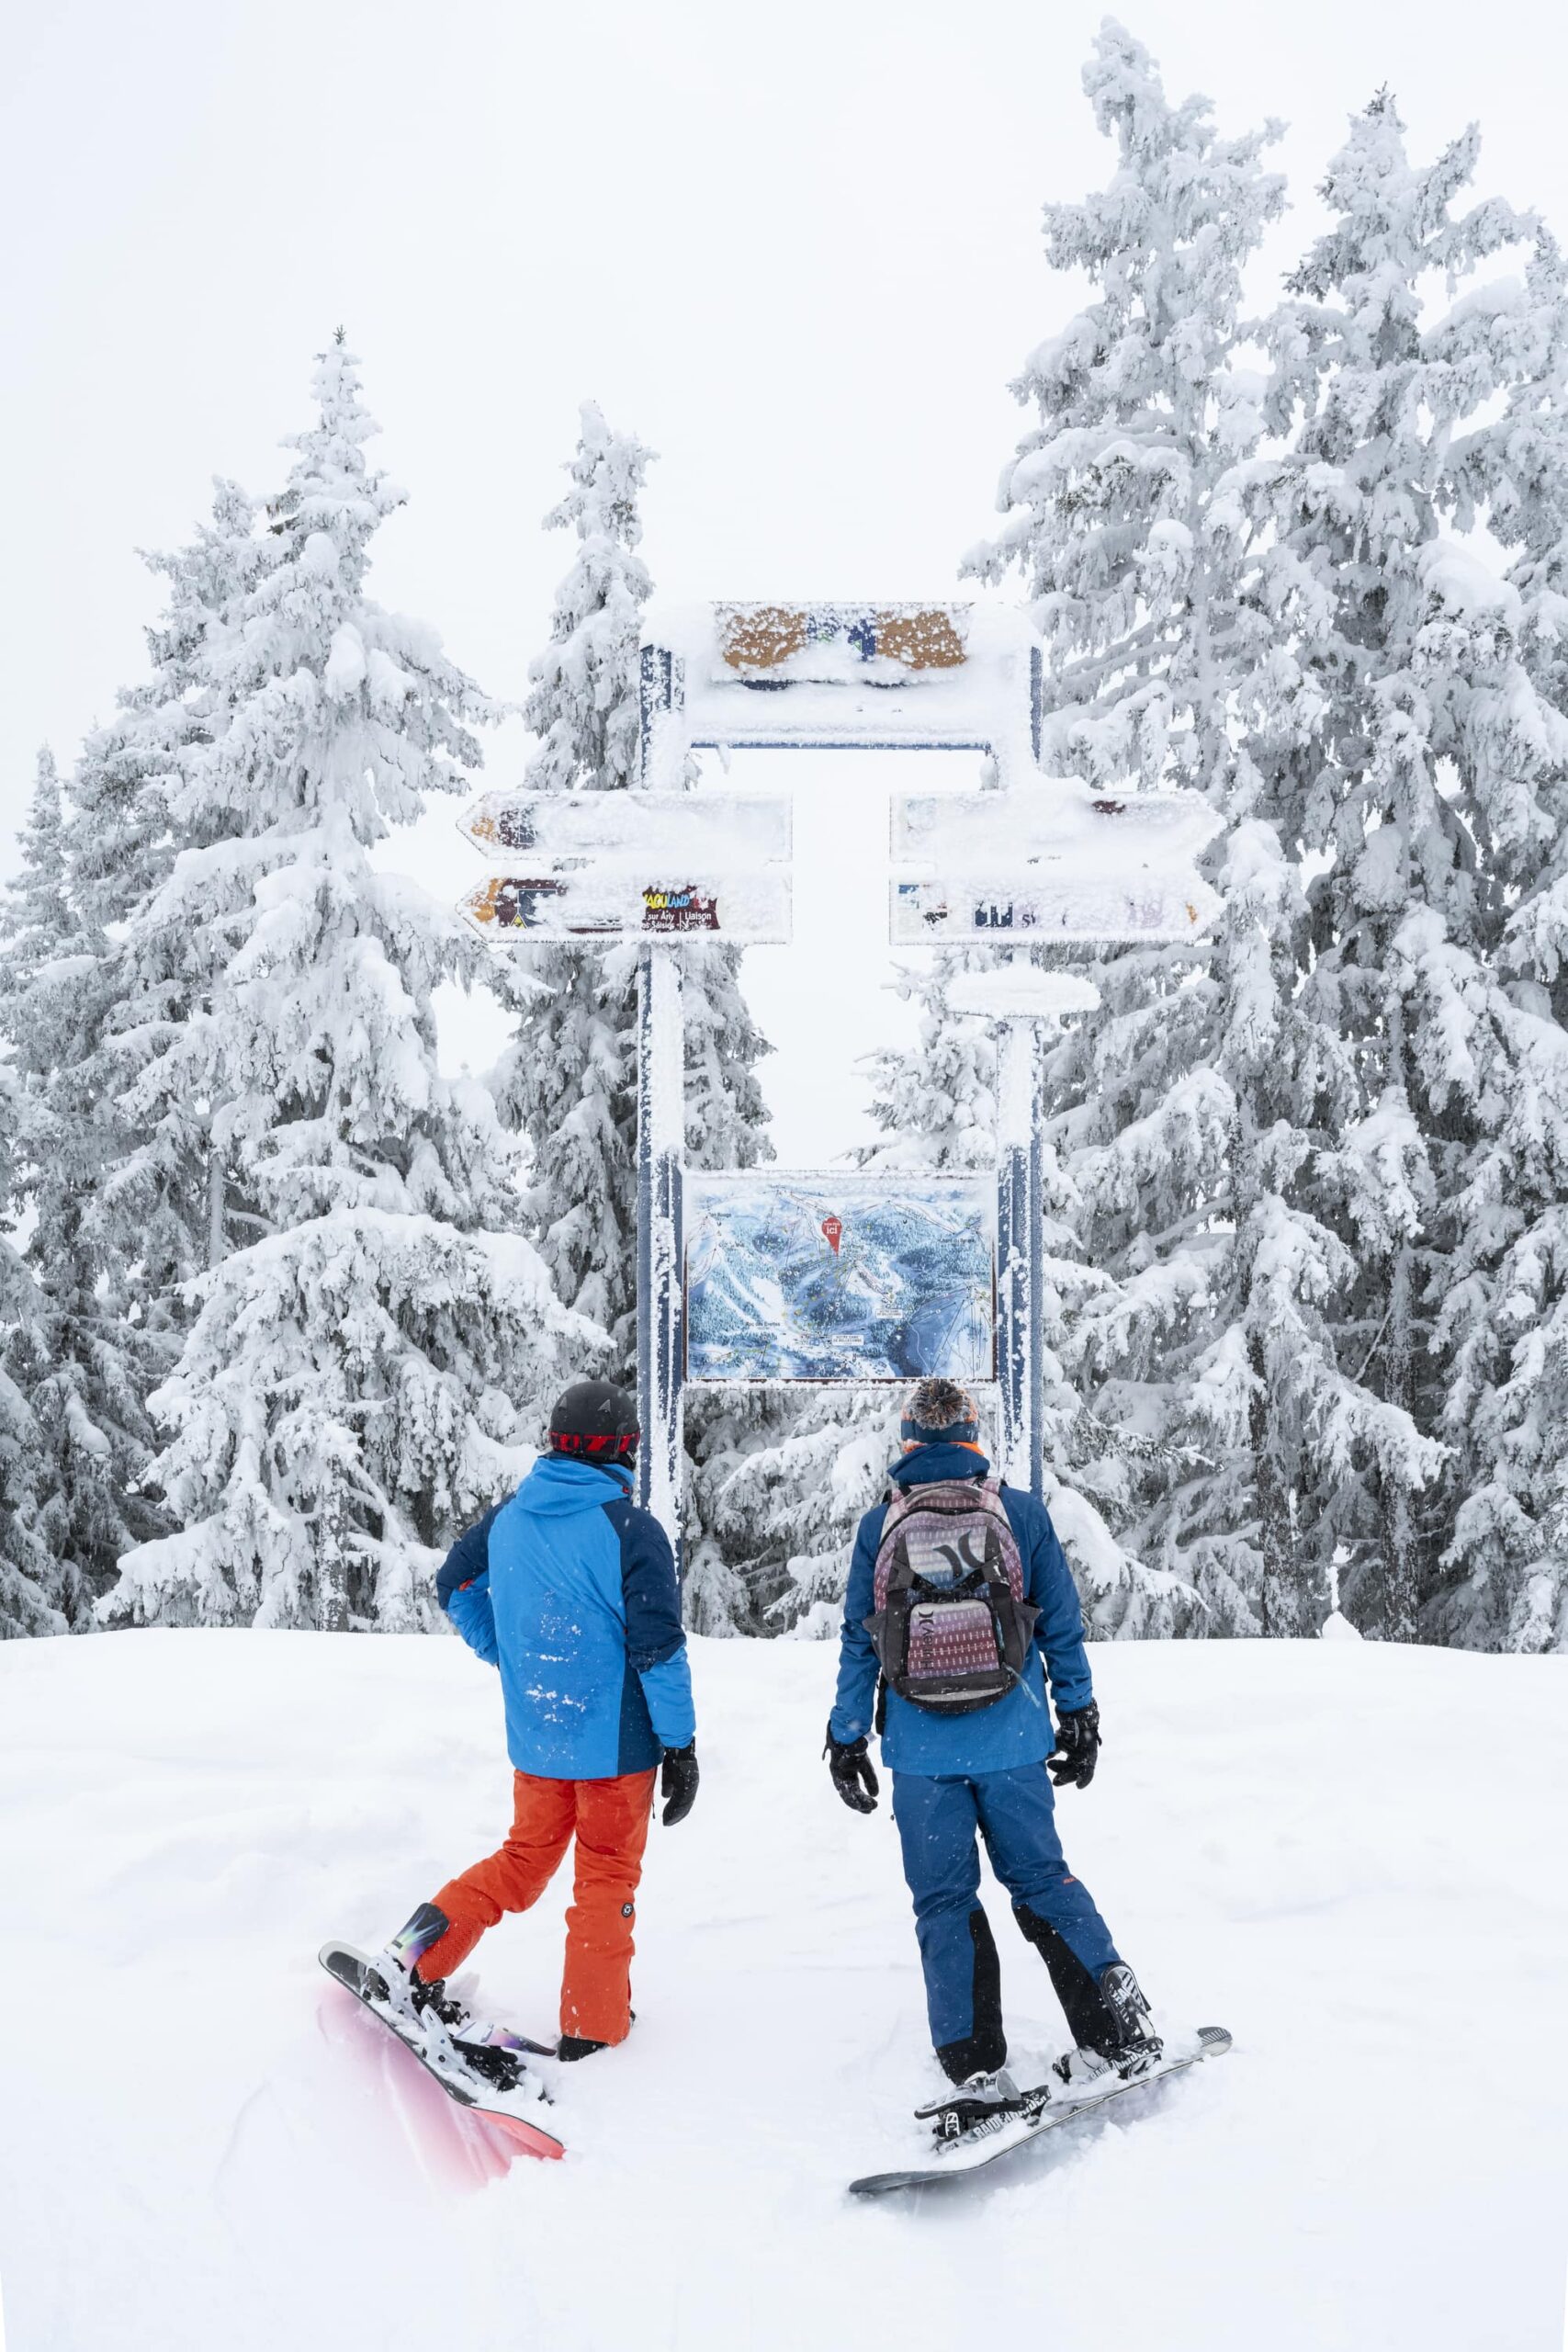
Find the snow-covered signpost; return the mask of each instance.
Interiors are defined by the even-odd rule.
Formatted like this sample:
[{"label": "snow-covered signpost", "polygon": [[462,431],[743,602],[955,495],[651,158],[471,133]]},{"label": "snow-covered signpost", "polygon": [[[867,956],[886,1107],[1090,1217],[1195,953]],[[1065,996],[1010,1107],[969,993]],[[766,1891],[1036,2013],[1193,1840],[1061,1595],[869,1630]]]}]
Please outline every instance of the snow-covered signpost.
[{"label": "snow-covered signpost", "polygon": [[953,1001],[1004,1026],[998,1180],[773,1172],[703,1178],[692,1250],[684,1228],[684,1062],[679,948],[694,939],[781,940],[789,934],[788,806],[689,791],[692,752],[705,747],[970,749],[988,755],[992,787],[977,795],[902,799],[894,812],[893,943],[1043,944],[1190,937],[1219,905],[1192,863],[1213,826],[1196,797],[1176,793],[1109,799],[1038,775],[1041,647],[1022,616],[1000,608],[833,605],[713,605],[648,616],[641,656],[640,792],[575,798],[489,796],[464,822],[493,869],[461,910],[488,938],[640,941],[638,1036],[638,1378],[643,1432],[641,1490],[680,1552],[682,1393],[687,1378],[861,1384],[922,1374],[999,1380],[1006,1465],[1016,1481],[1042,1491],[1043,1126],[1039,1074],[1042,1026],[1097,1001],[1091,983],[1021,960],[956,983]]}]

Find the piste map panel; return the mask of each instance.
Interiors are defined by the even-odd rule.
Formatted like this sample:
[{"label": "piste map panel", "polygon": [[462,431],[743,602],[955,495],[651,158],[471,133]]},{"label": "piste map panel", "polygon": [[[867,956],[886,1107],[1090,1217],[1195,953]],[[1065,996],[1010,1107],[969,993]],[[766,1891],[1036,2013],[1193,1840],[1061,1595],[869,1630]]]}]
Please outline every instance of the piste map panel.
[{"label": "piste map panel", "polygon": [[995,1376],[995,1183],[988,1176],[749,1174],[686,1176],[685,1325],[687,1377],[694,1382],[794,1381],[859,1385],[931,1375],[987,1382]]}]

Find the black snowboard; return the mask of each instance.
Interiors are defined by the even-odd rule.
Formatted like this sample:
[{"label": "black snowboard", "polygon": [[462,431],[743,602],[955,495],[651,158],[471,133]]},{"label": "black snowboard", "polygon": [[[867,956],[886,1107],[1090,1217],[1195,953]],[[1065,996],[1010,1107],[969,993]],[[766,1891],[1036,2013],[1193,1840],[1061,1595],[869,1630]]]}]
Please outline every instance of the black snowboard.
[{"label": "black snowboard", "polygon": [[929,2165],[865,2176],[850,2183],[850,2194],[870,2198],[900,2190],[948,2184],[968,2177],[1051,2131],[1201,2062],[1225,2053],[1232,2046],[1232,2035],[1224,2029],[1207,2027],[1198,2030],[1198,2046],[1166,2057],[1150,2070],[1126,2080],[1119,2078],[1077,2098],[1057,2093],[1055,2086],[1043,2086],[1051,2093],[1048,2102],[1032,2120],[1019,2115],[998,2124],[991,2133],[952,2144],[951,2152],[939,2156]]}]

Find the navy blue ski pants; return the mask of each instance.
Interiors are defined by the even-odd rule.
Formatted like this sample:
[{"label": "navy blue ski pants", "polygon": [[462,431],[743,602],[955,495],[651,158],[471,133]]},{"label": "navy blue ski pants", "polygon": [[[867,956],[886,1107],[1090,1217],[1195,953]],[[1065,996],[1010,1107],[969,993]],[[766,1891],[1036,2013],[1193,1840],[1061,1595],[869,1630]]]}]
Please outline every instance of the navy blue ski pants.
[{"label": "navy blue ski pants", "polygon": [[978,1830],[997,1877],[1010,1894],[1020,1928],[1043,1956],[1077,2043],[1098,2047],[1111,2023],[1094,1980],[1119,1957],[1108,1928],[1088,1892],[1067,1869],[1055,1825],[1053,1784],[1043,1762],[971,1776],[929,1776],[892,1772],[892,1806],[901,1842],[905,1873],[913,1899],[932,2042],[949,2077],[958,2083],[976,2071],[992,2071],[1006,2062],[998,1959],[987,1916],[979,1902]]}]

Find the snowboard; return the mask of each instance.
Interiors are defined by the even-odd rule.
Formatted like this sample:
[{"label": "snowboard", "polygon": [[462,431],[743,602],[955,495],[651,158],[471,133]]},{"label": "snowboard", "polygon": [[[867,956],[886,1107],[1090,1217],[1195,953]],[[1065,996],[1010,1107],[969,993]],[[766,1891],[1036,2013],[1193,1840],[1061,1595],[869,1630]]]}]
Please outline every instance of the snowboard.
[{"label": "snowboard", "polygon": [[[512,2111],[505,2103],[510,2096],[464,2070],[459,2061],[445,2066],[419,2041],[396,2013],[378,2004],[374,1987],[386,1991],[384,1981],[368,1957],[347,1944],[329,1940],[318,1954],[322,1967],[401,2042],[454,2100],[499,2128],[519,2149],[544,2160],[560,2159],[566,2153],[563,2143],[523,2113]],[[514,2035],[515,2047],[527,2054],[554,2056],[554,2047]],[[540,2104],[536,2098],[519,2102],[536,2112]]]},{"label": "snowboard", "polygon": [[864,2198],[952,2182],[989,2165],[1049,2132],[1205,2060],[1225,2053],[1232,2046],[1232,2036],[1224,2028],[1199,2028],[1196,2047],[1165,2056],[1158,2064],[1129,2080],[1114,2077],[1102,2087],[1089,2086],[1078,2097],[1050,2084],[1021,2094],[1029,2112],[1011,2114],[952,2143],[928,2165],[869,2175],[850,2182],[850,2194]]}]

